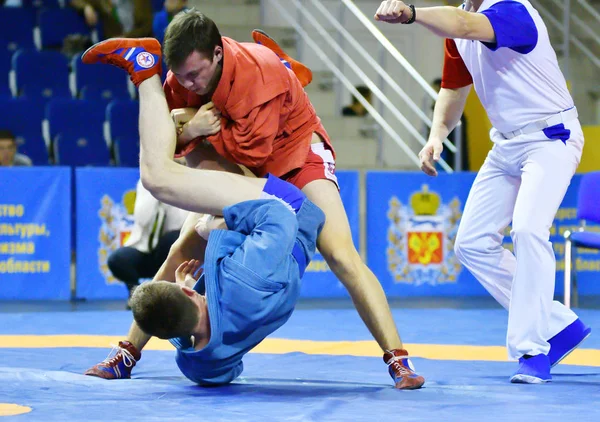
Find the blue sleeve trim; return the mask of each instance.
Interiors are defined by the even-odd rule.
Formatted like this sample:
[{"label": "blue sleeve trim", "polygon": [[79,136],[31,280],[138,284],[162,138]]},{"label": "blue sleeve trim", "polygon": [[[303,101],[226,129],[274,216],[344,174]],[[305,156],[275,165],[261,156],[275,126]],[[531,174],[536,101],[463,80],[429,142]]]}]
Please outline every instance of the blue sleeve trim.
[{"label": "blue sleeve trim", "polygon": [[538,31],[534,21],[530,14],[523,4],[515,1],[502,1],[495,4],[481,13],[488,17],[495,33],[496,43],[491,43],[481,42],[493,52],[502,47],[505,47],[522,54],[526,54],[532,51],[537,44],[538,38]]}]

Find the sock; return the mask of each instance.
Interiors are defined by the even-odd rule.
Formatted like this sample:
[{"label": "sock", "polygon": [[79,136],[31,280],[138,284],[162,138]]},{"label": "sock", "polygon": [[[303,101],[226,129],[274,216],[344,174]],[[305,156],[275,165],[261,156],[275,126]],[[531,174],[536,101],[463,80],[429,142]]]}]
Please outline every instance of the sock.
[{"label": "sock", "polygon": [[267,182],[264,187],[263,191],[261,195],[261,199],[276,199],[285,204],[289,209],[295,213],[297,213],[307,196],[302,191],[293,185],[278,178],[268,173],[267,178]]}]

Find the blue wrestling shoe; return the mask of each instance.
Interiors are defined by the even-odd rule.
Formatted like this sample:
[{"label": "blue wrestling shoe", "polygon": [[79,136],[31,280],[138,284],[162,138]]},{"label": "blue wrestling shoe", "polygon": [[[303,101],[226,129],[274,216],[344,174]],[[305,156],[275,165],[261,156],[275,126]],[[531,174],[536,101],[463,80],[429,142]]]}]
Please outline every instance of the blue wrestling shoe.
[{"label": "blue wrestling shoe", "polygon": [[550,348],[548,355],[551,367],[553,367],[565,358],[585,340],[591,333],[591,327],[586,326],[579,318],[572,323],[549,340]]},{"label": "blue wrestling shoe", "polygon": [[519,359],[520,367],[510,379],[511,383],[536,384],[545,383],[551,381],[552,378],[550,374],[550,361],[547,355],[541,354],[526,359],[523,357]]},{"label": "blue wrestling shoe", "polygon": [[86,371],[84,375],[94,376],[106,379],[130,379],[132,369],[141,358],[141,354],[133,344],[128,341],[120,341],[118,346],[114,346],[112,351],[109,354],[105,360],[94,366]]}]

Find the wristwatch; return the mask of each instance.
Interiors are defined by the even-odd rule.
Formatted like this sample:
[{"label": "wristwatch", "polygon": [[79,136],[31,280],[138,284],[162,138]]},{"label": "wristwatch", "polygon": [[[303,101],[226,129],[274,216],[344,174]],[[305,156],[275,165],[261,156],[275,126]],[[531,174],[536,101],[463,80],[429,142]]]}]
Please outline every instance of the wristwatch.
[{"label": "wristwatch", "polygon": [[415,6],[412,4],[408,4],[407,6],[409,7],[412,13],[412,14],[411,18],[404,22],[401,23],[403,24],[411,24],[415,22],[416,18],[416,13]]}]

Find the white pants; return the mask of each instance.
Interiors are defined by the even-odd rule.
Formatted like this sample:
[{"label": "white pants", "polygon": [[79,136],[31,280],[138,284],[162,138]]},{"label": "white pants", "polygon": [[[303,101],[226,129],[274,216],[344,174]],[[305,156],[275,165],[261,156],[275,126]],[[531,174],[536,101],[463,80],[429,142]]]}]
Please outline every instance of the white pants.
[{"label": "white pants", "polygon": [[[455,251],[460,261],[509,313],[507,343],[509,359],[517,359],[525,355],[547,354],[550,347],[546,341],[577,319],[576,315],[559,302],[553,301],[556,265],[554,252],[549,237],[553,220],[578,165],[583,147],[583,135],[579,121],[575,119],[564,124],[571,132],[569,141],[551,140],[542,131],[506,139],[494,129],[490,132],[494,144],[475,180],[466,203],[455,243]],[[512,220],[511,233],[515,254],[502,247],[503,233]]]}]

